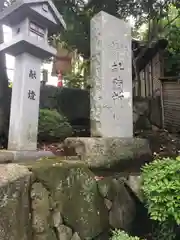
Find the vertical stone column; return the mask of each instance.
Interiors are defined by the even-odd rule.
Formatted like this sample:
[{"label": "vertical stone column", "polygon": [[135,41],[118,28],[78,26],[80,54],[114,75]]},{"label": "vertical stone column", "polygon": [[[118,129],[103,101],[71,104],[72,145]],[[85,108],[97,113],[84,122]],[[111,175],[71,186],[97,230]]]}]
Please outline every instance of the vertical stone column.
[{"label": "vertical stone column", "polygon": [[131,29],[128,23],[102,11],[91,20],[91,132],[92,136],[107,137],[133,137],[133,122],[132,99],[132,67],[131,44],[132,39],[131,36]]},{"label": "vertical stone column", "polygon": [[9,135],[8,150],[37,150],[37,137],[38,125],[39,107],[40,85],[40,74],[41,64],[42,60],[31,55],[27,53],[24,53],[16,57],[15,72],[12,91],[11,108]]}]

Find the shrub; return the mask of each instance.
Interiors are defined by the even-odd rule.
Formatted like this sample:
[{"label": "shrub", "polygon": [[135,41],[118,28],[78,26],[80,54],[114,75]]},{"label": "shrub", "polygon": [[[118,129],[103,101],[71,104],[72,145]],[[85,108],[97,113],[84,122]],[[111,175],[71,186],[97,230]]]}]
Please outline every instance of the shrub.
[{"label": "shrub", "polygon": [[169,158],[165,158],[161,160],[156,160],[149,164],[150,165],[146,164],[142,169],[142,191],[143,189],[145,199],[151,219],[159,222],[159,224],[161,235],[164,235],[164,237],[156,239],[175,239],[174,228],[176,224],[180,224],[180,158],[173,159]]},{"label": "shrub", "polygon": [[72,136],[72,128],[65,117],[57,112],[56,110],[42,109],[41,108],[39,115],[39,121],[38,138],[40,142],[50,142],[61,141],[65,139],[67,137]]},{"label": "shrub", "polygon": [[114,231],[113,232],[113,237],[112,235],[111,240],[140,240],[140,238],[136,237],[129,236],[126,232],[120,230],[116,230]]}]

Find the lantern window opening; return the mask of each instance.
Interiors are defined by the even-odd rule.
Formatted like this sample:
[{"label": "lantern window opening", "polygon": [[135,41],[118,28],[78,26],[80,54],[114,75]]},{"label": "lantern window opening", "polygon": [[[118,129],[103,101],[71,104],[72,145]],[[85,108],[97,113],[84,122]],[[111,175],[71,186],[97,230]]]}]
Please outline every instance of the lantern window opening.
[{"label": "lantern window opening", "polygon": [[33,22],[30,22],[29,26],[30,34],[31,36],[35,36],[39,38],[37,39],[44,39],[45,35],[45,29],[39,25]]}]

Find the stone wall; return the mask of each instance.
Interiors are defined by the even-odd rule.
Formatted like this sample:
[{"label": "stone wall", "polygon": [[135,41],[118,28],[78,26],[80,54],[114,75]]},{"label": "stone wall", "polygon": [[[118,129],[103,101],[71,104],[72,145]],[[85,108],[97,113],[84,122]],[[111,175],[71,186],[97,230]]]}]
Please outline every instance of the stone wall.
[{"label": "stone wall", "polygon": [[[0,239],[7,240],[104,240],[109,239],[109,230],[112,228],[120,228],[125,230],[131,232],[137,215],[137,198],[140,203],[139,193],[139,189],[136,184],[132,184],[134,179],[118,177],[107,177],[103,178],[97,177],[89,170],[85,164],[80,161],[70,161],[59,159],[42,159],[35,163],[29,163],[25,165],[12,164],[0,165]],[[129,191],[129,186],[132,191]]]}]

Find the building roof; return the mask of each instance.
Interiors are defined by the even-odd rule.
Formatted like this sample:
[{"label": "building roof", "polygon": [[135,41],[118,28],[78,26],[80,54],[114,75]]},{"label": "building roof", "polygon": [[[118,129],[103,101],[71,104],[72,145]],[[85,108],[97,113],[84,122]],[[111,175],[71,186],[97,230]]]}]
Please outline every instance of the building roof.
[{"label": "building roof", "polygon": [[[66,24],[62,16],[58,11],[54,4],[51,0],[17,0],[10,6],[6,8],[1,12],[0,17],[0,23],[2,23],[8,26],[12,26],[14,23],[14,19],[16,18],[19,20],[21,16],[24,17],[27,12],[21,11],[23,10],[26,8],[27,8],[28,3],[30,5],[37,4],[41,4],[47,3],[49,6],[53,15],[57,22],[57,25],[59,25],[64,28],[66,28]],[[14,17],[11,17],[12,16]]]},{"label": "building roof", "polygon": [[[158,52],[163,50],[167,47],[168,43],[169,42],[165,39],[159,39],[159,40],[151,42],[152,43],[148,44],[147,43],[135,40],[133,40],[133,44],[134,46],[133,50],[135,58],[136,58],[136,62],[138,70],[140,71],[145,68],[145,67],[149,62]],[[134,71],[133,73],[133,78],[134,76]]]}]

